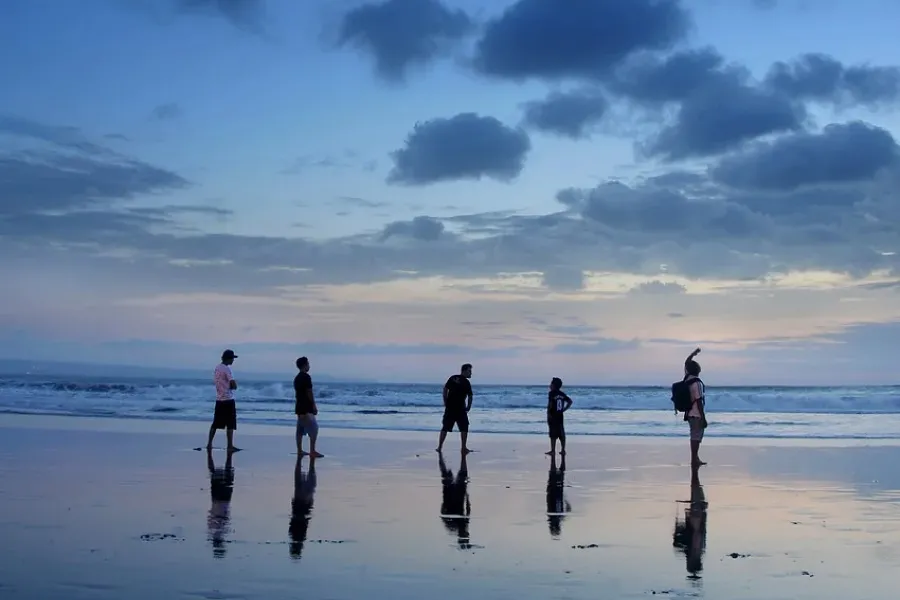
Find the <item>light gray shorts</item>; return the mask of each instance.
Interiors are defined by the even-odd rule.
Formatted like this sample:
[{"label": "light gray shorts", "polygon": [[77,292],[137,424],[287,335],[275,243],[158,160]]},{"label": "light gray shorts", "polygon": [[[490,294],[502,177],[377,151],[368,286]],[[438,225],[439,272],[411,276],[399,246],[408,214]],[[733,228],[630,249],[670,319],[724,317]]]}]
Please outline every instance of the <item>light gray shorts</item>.
[{"label": "light gray shorts", "polygon": [[308,414],[304,416],[297,416],[297,435],[301,437],[305,435],[313,436],[317,434],[319,429],[315,415],[311,414]]},{"label": "light gray shorts", "polygon": [[702,425],[702,418],[696,417],[691,417],[688,419],[690,430],[690,441],[701,442],[703,439],[705,429]]}]

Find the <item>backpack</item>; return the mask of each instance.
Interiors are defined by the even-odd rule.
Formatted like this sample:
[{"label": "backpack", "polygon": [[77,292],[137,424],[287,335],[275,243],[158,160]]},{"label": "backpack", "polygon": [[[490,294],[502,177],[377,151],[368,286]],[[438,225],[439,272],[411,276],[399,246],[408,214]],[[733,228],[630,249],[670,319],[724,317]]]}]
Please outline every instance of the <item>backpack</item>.
[{"label": "backpack", "polygon": [[695,381],[699,381],[701,385],[701,393],[702,395],[703,383],[699,378],[691,378],[673,383],[671,388],[672,392],[671,400],[674,406],[675,412],[687,412],[691,409],[693,402],[690,391],[691,384]]}]

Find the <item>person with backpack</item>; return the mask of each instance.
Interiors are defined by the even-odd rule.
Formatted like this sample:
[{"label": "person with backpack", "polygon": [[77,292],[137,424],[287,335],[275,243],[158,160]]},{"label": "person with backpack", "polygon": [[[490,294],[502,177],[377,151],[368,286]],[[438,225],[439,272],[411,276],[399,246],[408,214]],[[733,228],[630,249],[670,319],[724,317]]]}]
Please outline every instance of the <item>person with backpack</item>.
[{"label": "person with backpack", "polygon": [[707,464],[699,458],[699,449],[703,439],[705,430],[708,424],[705,413],[705,385],[699,377],[701,370],[700,364],[693,359],[702,351],[698,347],[686,359],[684,365],[684,375],[683,380],[672,385],[672,399],[676,412],[684,412],[684,421],[689,422],[691,450],[691,464],[697,466]]}]

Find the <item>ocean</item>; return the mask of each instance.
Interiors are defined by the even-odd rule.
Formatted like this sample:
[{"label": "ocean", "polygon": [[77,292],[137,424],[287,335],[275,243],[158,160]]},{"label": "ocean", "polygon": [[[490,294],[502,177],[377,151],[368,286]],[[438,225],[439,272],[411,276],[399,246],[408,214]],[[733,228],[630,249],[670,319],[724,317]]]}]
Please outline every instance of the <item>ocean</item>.
[{"label": "ocean", "polygon": [[[709,437],[852,439],[900,439],[900,386],[858,387],[718,387],[707,380],[707,406],[710,424]],[[207,422],[211,419],[215,392],[211,380],[170,380],[29,376],[0,376],[0,413],[106,417]],[[367,429],[434,431],[440,427],[442,382],[434,385],[316,383],[320,426]],[[565,422],[568,434],[619,436],[685,436],[683,416],[673,414],[669,387],[566,387],[574,402]],[[545,434],[546,386],[479,385],[475,380],[471,431],[476,432]],[[237,395],[239,422],[293,425],[293,391],[290,378],[283,383],[241,381]]]}]

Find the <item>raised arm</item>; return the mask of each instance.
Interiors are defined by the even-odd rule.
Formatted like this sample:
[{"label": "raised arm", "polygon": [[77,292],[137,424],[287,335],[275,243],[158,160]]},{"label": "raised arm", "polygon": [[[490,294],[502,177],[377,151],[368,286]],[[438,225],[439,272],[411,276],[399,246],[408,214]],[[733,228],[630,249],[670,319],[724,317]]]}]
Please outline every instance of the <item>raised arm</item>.
[{"label": "raised arm", "polygon": [[701,350],[698,346],[685,360],[685,364],[686,364],[692,360],[699,354],[701,353]]}]

